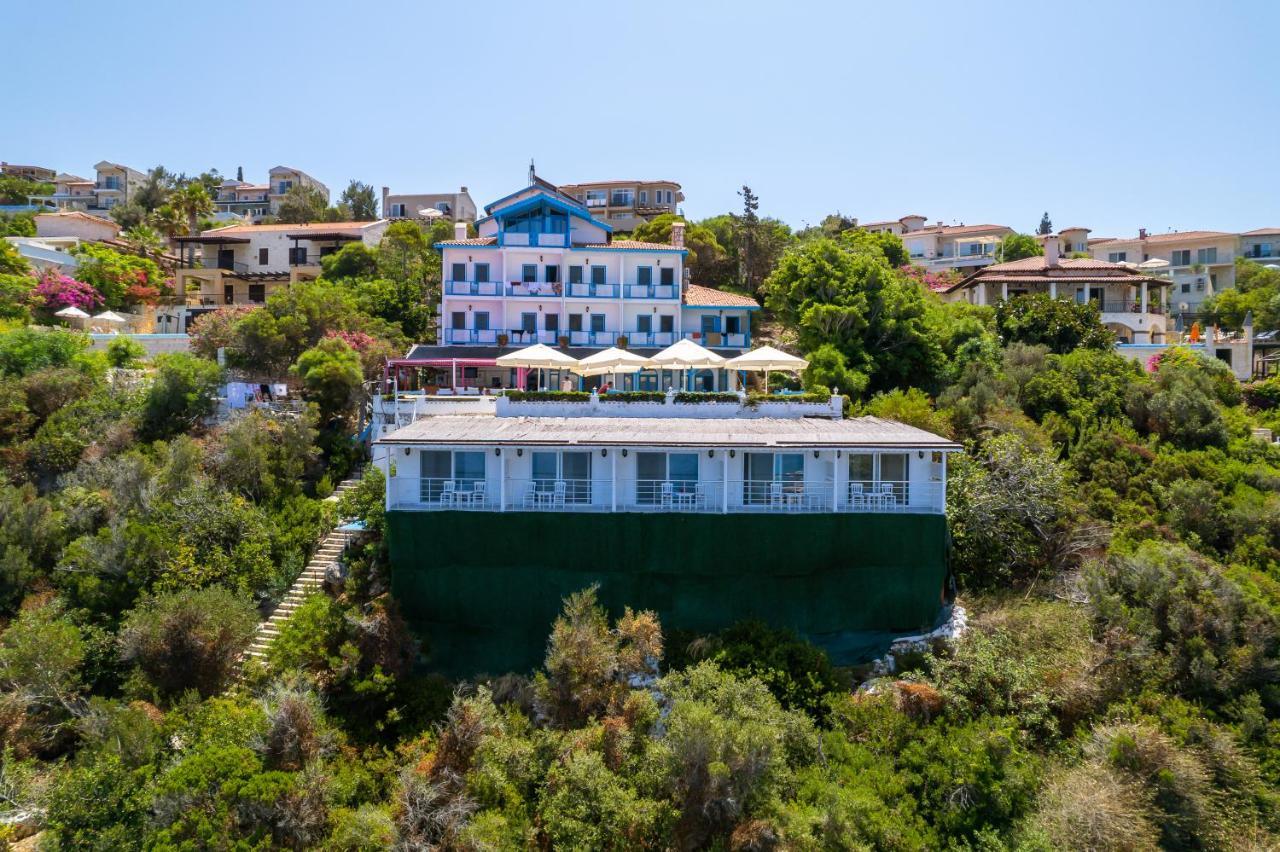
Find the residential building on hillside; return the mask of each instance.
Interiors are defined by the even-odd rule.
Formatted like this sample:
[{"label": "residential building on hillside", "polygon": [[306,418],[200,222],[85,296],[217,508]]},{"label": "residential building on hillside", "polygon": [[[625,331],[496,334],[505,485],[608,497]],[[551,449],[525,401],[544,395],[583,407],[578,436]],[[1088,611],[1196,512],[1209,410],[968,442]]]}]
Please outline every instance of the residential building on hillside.
[{"label": "residential building on hillside", "polygon": [[623,180],[561,185],[559,189],[586,207],[593,217],[607,223],[615,230],[630,231],[659,215],[679,212],[678,204],[685,199],[680,184],[672,181],[627,181]]},{"label": "residential building on hillside", "polygon": [[117,223],[108,218],[76,210],[64,210],[59,212],[41,213],[34,216],[37,238],[75,238],[81,240],[97,241],[114,240],[118,238],[122,229]]},{"label": "residential building on hillside", "polygon": [[[175,291],[185,298],[186,318],[227,305],[261,304],[273,293],[299,280],[317,278],[321,272],[320,259],[350,242],[360,241],[369,246],[377,246],[389,222],[379,220],[370,222],[350,222],[298,224],[234,225],[205,231],[198,235],[177,237],[176,242],[185,249],[183,261],[175,273]],[[194,256],[197,246],[201,251],[198,259]]]},{"label": "residential building on hillside", "polygon": [[978,305],[989,305],[1022,295],[1040,294],[1098,305],[1103,323],[1114,332],[1121,343],[1163,343],[1169,328],[1166,307],[1167,293],[1173,282],[1168,278],[1144,274],[1130,265],[1087,258],[1068,258],[1061,255],[1061,239],[1054,234],[1043,239],[1045,255],[991,265],[974,272],[944,292],[944,299],[966,301]]},{"label": "residential building on hillside", "polygon": [[450,193],[391,194],[389,187],[383,186],[382,191],[382,216],[391,219],[412,219],[425,222],[434,216],[423,216],[422,211],[437,210],[445,218],[458,222],[474,222],[477,214],[477,208],[465,185],[458,192]]},{"label": "residential building on hillside", "polygon": [[501,395],[490,413],[427,415],[375,441],[373,457],[386,476],[387,533],[393,590],[409,622],[429,636],[435,663],[457,675],[536,666],[546,629],[567,594],[597,583],[602,604],[656,610],[666,628],[708,633],[745,619],[760,619],[824,645],[839,665],[881,654],[893,636],[935,627],[947,601],[946,457],[960,445],[917,428],[873,417],[843,418],[843,400],[746,402],[613,399],[593,394],[588,399],[526,401]]},{"label": "residential building on hillside", "polygon": [[40,166],[11,164],[6,162],[0,162],[0,174],[40,182],[53,182],[57,174],[56,170]]},{"label": "residential building on hillside", "polygon": [[268,191],[267,195],[269,214],[276,215],[279,211],[280,204],[290,189],[296,186],[305,186],[319,190],[323,195],[327,205],[331,195],[327,186],[299,169],[285,166],[276,166],[269,170]]},{"label": "residential building on hillside", "polygon": [[1242,233],[1239,239],[1239,256],[1260,263],[1280,263],[1280,226],[1270,228],[1261,228]]},{"label": "residential building on hillside", "polygon": [[909,215],[897,220],[871,222],[859,225],[868,231],[895,234],[902,239],[912,262],[931,271],[954,270],[964,272],[996,262],[996,249],[1000,241],[1014,230],[1006,226],[989,224],[973,225],[944,225],[940,220],[930,227],[925,216]]},{"label": "residential building on hillside", "polygon": [[29,201],[32,205],[57,210],[75,210],[102,214],[128,201],[147,178],[144,173],[123,165],[103,160],[95,166],[96,176],[93,180],[66,173],[59,173],[52,179],[56,189],[52,195],[30,196]]},{"label": "residential building on hillside", "polygon": [[[578,356],[615,345],[649,355],[685,337],[730,358],[751,346],[750,317],[759,307],[756,300],[684,282],[684,223],[674,226],[670,244],[612,239],[613,227],[595,218],[584,203],[534,175],[530,185],[485,207],[486,215],[475,223],[479,236],[467,238],[465,222],[455,224],[455,238],[436,245],[442,253],[443,279],[438,345],[416,347],[399,366],[448,369],[443,385],[495,388],[516,386],[517,372],[496,366],[496,357],[535,342],[561,347]],[[712,370],[689,376],[689,385],[706,390],[722,389],[728,379]],[[637,389],[658,390],[661,379],[656,370],[625,377],[625,385]],[[465,364],[461,375],[453,370],[460,358]]]},{"label": "residential building on hillside", "polygon": [[1200,230],[1151,235],[1141,228],[1137,237],[1128,239],[1096,238],[1089,241],[1090,252],[1094,258],[1114,263],[1143,264],[1154,260],[1168,263],[1163,269],[1170,277],[1172,284],[1169,298],[1171,310],[1182,319],[1188,320],[1198,313],[1204,301],[1215,292],[1235,286],[1234,261],[1237,253],[1238,239],[1235,234]]},{"label": "residential building on hillside", "polygon": [[255,184],[238,180],[224,180],[212,198],[216,212],[223,214],[230,214],[244,218],[256,223],[271,213],[271,203],[269,197],[271,187],[266,184]]}]

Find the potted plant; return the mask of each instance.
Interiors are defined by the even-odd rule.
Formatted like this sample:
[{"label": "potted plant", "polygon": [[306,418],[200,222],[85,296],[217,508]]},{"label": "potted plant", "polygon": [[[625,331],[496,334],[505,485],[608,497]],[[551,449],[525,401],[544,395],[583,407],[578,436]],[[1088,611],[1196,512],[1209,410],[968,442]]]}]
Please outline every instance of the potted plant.
[{"label": "potted plant", "polygon": [[624,335],[625,336],[619,336],[616,341],[616,346],[621,349],[626,349],[628,345],[628,337]]},{"label": "potted plant", "polygon": [[498,347],[506,347],[509,342],[509,335],[505,333],[501,333],[497,335],[496,339]]},{"label": "potted plant", "polygon": [[566,335],[561,335],[558,339],[558,343],[560,348],[568,348],[570,343],[570,338]]}]

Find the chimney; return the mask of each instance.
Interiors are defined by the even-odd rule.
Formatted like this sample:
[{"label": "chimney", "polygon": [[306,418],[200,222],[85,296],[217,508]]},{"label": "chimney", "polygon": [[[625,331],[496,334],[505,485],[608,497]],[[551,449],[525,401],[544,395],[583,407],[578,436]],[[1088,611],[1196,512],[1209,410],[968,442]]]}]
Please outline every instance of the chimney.
[{"label": "chimney", "polygon": [[463,185],[460,189],[460,193],[464,194],[468,192],[468,190],[467,186]]},{"label": "chimney", "polygon": [[458,221],[454,223],[454,238],[459,241],[467,239],[467,223],[463,221]]},{"label": "chimney", "polygon": [[1139,239],[1147,239],[1147,228],[1139,228]]},{"label": "chimney", "polygon": [[685,249],[685,235],[686,223],[682,222],[673,222],[671,232],[671,244],[674,248],[681,249]]},{"label": "chimney", "polygon": [[1054,267],[1058,266],[1061,251],[1060,238],[1055,235],[1047,235],[1044,240],[1045,260],[1047,266]]},{"label": "chimney", "polygon": [[388,208],[389,187],[383,186],[381,189],[381,207],[382,215],[385,219],[390,216],[390,212]]}]

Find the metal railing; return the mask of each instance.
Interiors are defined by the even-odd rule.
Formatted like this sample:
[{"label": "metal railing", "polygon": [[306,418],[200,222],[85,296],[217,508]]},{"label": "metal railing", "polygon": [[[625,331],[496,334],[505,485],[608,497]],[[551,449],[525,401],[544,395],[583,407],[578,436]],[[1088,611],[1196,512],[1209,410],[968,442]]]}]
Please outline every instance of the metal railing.
[{"label": "metal railing", "polygon": [[626,298],[646,298],[673,299],[679,297],[679,290],[672,284],[628,284],[625,288]]},{"label": "metal railing", "polygon": [[592,346],[596,345],[607,346],[616,345],[617,339],[620,335],[617,331],[609,330],[579,330],[568,332],[570,346]]},{"label": "metal railing", "polygon": [[214,269],[244,273],[249,272],[249,266],[244,263],[231,260],[212,258],[202,260],[202,268],[207,269]]},{"label": "metal railing", "polygon": [[844,483],[839,487],[829,480],[814,482],[799,480],[646,479],[568,478],[439,478],[394,477],[388,483],[389,508],[426,511],[445,510],[612,512],[762,513],[942,513],[944,509],[942,482],[858,481]]},{"label": "metal railing", "polygon": [[[1116,301],[1104,301],[1100,303],[1094,302],[1099,305],[1100,311],[1104,313],[1142,313],[1141,302],[1124,300]],[[1152,314],[1163,314],[1163,307],[1153,300],[1149,300],[1146,312]]]},{"label": "metal railing", "polygon": [[588,298],[617,298],[619,288],[617,284],[603,283],[605,284],[583,282],[569,283],[567,295],[571,297]]},{"label": "metal railing", "polygon": [[487,281],[450,281],[444,282],[446,295],[453,295],[474,296],[478,295],[487,296],[502,296],[501,282]]},{"label": "metal railing", "polygon": [[726,348],[742,348],[749,345],[749,334],[738,332],[731,333],[725,332],[705,332],[693,331],[684,333],[684,338],[706,347],[715,348],[719,347]]},{"label": "metal railing", "polygon": [[513,281],[507,286],[506,295],[514,297],[558,298],[562,293],[562,285],[557,282],[525,282]]},{"label": "metal railing", "polygon": [[675,342],[676,334],[672,331],[640,331],[627,331],[622,333],[628,340],[629,345],[636,346],[668,346]]},{"label": "metal railing", "polygon": [[304,254],[300,252],[296,254],[291,251],[288,262],[290,266],[316,266],[320,265],[323,254],[319,252],[309,252]]},{"label": "metal railing", "polygon": [[496,344],[498,335],[507,333],[496,329],[445,329],[445,336],[446,342],[452,344]]}]

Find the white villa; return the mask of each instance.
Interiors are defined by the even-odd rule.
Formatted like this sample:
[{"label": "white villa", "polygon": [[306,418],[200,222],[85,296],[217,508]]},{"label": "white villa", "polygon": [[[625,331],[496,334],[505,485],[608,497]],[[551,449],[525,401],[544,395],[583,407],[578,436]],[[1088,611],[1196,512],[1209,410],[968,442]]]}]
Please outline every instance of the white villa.
[{"label": "white villa", "polygon": [[[535,342],[558,347],[577,357],[615,346],[648,355],[681,339],[690,339],[728,358],[742,353],[751,344],[750,315],[760,307],[754,299],[685,282],[684,224],[676,223],[669,244],[612,239],[612,226],[595,218],[585,204],[531,173],[529,186],[486,206],[485,216],[475,222],[479,237],[467,238],[465,223],[455,225],[455,238],[437,244],[443,255],[443,281],[438,345],[419,346],[390,366],[405,373],[418,369],[440,374],[426,383],[448,387],[499,388],[523,386],[516,371],[498,367],[496,357]],[[708,391],[726,389],[729,379],[710,370],[690,376],[689,386]],[[651,370],[626,378],[625,387],[658,391],[660,376]]]}]

